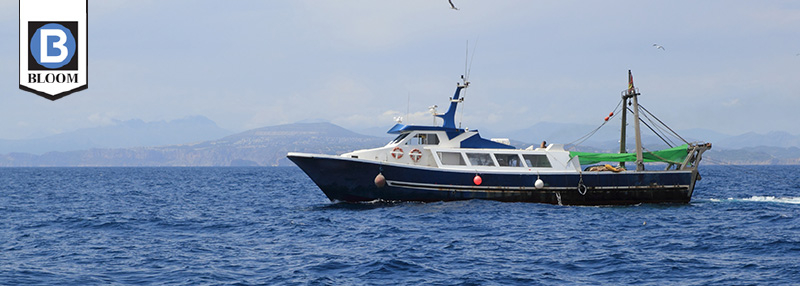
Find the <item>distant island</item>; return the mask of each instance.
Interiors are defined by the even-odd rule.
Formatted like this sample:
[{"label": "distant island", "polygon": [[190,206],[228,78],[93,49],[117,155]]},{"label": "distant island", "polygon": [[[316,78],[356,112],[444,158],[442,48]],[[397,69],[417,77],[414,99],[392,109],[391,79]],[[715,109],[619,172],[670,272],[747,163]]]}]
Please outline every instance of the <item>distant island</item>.
[{"label": "distant island", "polygon": [[[190,118],[173,122],[160,122],[150,125],[137,121],[121,123],[123,131],[118,128],[104,128],[77,131],[73,134],[63,134],[54,138],[35,140],[36,144],[20,141],[0,140],[0,148],[5,148],[6,153],[0,154],[0,167],[132,166],[294,166],[285,156],[289,152],[301,152],[331,154],[339,154],[359,149],[379,147],[387,143],[392,138],[388,134],[384,137],[362,135],[333,124],[319,120],[258,128],[235,134],[231,134],[205,118]],[[746,134],[726,137],[715,133],[714,148],[705,154],[703,164],[768,165],[791,165],[800,164],[800,139],[789,134],[772,132],[765,135]],[[546,128],[542,124],[538,130],[534,126],[524,132],[514,133],[527,135],[522,138],[511,138],[512,145],[522,148],[535,144],[530,141],[545,138],[552,143],[572,134],[577,126],[558,126]],[[70,147],[91,146],[81,150],[42,151],[56,144],[51,141],[72,142],[87,135],[99,139],[94,140],[108,145],[119,144],[114,138],[130,142],[140,142],[143,146],[99,147],[92,145],[74,144]],[[590,151],[613,151],[617,141],[608,136],[584,143],[579,148]],[[152,132],[167,134],[178,132],[174,130],[189,130],[189,137],[173,136],[160,141],[135,141],[129,138],[153,136]],[[156,145],[166,140],[182,140],[193,138],[190,143]],[[7,151],[14,148],[15,144],[28,145],[28,149],[38,151]],[[220,139],[200,140],[196,139],[216,135],[221,135]],[[778,146],[753,145],[774,142]],[[741,144],[746,147],[724,148],[735,144]],[[126,129],[135,135],[126,135]],[[650,144],[659,144],[650,138]]]},{"label": "distant island", "polygon": [[86,150],[48,152],[40,155],[16,152],[0,155],[0,166],[8,167],[53,166],[288,166],[293,164],[284,156],[291,151],[332,154],[343,153],[353,149],[372,147],[385,144],[389,139],[358,134],[329,123],[297,123],[255,129],[223,137],[219,139],[194,143],[160,146],[117,148],[94,148]]}]

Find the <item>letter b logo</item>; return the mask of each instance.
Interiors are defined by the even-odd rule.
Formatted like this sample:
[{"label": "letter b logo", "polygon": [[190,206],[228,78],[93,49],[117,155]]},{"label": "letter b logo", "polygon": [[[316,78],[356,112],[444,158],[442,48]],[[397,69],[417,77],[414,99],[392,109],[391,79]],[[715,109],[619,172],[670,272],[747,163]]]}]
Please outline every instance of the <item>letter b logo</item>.
[{"label": "letter b logo", "polygon": [[29,66],[29,70],[78,70],[77,41],[77,22],[28,22],[30,43]]}]

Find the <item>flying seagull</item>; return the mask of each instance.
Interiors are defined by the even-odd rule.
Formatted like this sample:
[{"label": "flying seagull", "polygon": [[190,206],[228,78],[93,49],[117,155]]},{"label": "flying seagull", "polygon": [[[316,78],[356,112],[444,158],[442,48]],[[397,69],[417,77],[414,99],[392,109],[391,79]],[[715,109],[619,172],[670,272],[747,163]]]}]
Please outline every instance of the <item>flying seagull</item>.
[{"label": "flying seagull", "polygon": [[660,49],[665,51],[665,48],[662,46],[655,43],[652,45],[657,48],[655,49]]},{"label": "flying seagull", "polygon": [[448,0],[449,3],[452,9],[456,10],[460,10],[459,9],[455,7],[452,1],[453,0]]}]

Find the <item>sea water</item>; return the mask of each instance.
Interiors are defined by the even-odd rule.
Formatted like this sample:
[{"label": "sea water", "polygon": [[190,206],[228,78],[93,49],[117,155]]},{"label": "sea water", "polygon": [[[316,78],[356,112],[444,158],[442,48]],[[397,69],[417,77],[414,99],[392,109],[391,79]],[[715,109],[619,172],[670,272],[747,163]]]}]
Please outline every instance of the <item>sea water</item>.
[{"label": "sea water", "polygon": [[798,285],[800,275],[800,166],[704,166],[691,204],[654,204],[596,207],[494,202],[481,200],[429,203],[332,203],[298,168],[0,168],[0,285],[330,285],[535,285],[539,284],[602,285],[741,285],[745,284]]}]

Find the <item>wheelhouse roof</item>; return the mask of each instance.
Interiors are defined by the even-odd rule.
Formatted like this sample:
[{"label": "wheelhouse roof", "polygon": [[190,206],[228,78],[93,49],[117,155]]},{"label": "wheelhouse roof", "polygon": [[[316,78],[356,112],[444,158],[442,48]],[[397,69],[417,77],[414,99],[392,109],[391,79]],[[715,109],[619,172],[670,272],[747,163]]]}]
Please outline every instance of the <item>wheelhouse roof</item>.
[{"label": "wheelhouse roof", "polygon": [[394,125],[391,129],[386,132],[389,134],[399,134],[414,131],[442,131],[446,132],[451,139],[457,136],[462,133],[467,132],[464,129],[450,128],[438,126],[429,126],[411,125],[399,124],[399,123]]},{"label": "wheelhouse roof", "polygon": [[398,123],[391,128],[387,133],[392,134],[397,134],[410,133],[415,131],[422,132],[431,132],[442,131],[446,133],[449,140],[452,140],[461,134],[469,132],[474,134],[460,140],[460,148],[498,149],[516,149],[515,147],[483,138],[478,134],[477,130],[471,131],[467,131],[464,129],[459,129],[443,127],[431,126],[403,125]]}]

